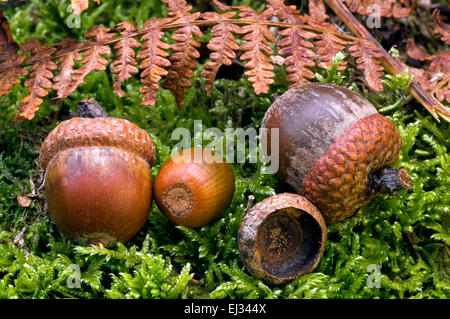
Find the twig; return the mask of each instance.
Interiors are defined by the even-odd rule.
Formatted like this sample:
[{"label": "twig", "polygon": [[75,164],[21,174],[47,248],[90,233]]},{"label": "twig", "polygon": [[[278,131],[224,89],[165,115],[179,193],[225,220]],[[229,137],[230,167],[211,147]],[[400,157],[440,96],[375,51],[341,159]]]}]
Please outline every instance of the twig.
[{"label": "twig", "polygon": [[15,236],[13,241],[14,245],[15,245],[20,248],[23,248],[25,252],[25,256],[27,260],[28,259],[29,253],[24,241],[24,235],[27,228],[27,225],[25,225],[21,230],[18,235]]},{"label": "twig", "polygon": [[253,204],[255,197],[253,195],[249,195],[248,198],[248,200],[246,208],[247,212],[253,205]]}]

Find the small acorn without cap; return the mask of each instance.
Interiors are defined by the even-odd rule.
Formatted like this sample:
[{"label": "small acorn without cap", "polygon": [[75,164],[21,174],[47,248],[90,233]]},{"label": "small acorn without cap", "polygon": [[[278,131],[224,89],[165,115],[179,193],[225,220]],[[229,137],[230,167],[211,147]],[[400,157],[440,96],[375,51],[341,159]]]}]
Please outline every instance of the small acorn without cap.
[{"label": "small acorn without cap", "polygon": [[[321,83],[312,83],[293,87],[276,99],[264,116],[262,127],[268,129],[268,137],[271,138],[271,129],[279,128],[279,166],[278,177],[293,188],[296,192],[308,198],[323,214],[327,223],[339,221],[350,216],[358,209],[364,206],[378,193],[394,193],[399,190],[410,188],[409,175],[403,167],[393,169],[399,157],[402,144],[400,135],[392,121],[377,112],[374,106],[355,92],[337,85]],[[270,143],[268,147],[270,153]]]},{"label": "small acorn without cap", "polygon": [[327,235],[327,231],[324,218],[314,205],[305,198],[296,194],[284,193],[271,196],[258,203],[246,213],[238,233],[238,242],[241,259],[252,275],[272,284],[281,284],[310,272],[318,265],[325,249]]},{"label": "small acorn without cap", "polygon": [[192,148],[181,152],[170,158],[162,165],[154,183],[154,192],[156,204],[169,220],[178,225],[195,228],[209,223],[221,217],[231,203],[235,188],[235,182],[233,170],[223,157],[211,150],[199,148]]},{"label": "small acorn without cap", "polygon": [[[124,119],[103,117],[95,118],[85,118],[75,117],[59,124],[45,139],[40,150],[41,166],[46,170],[45,185],[45,194],[50,215],[63,234],[80,244],[101,244],[107,246],[117,242],[126,242],[138,232],[148,218],[152,197],[152,178],[150,169],[155,159],[155,149],[150,136],[136,125]],[[82,106],[91,103],[95,103],[91,100],[82,102]]]}]

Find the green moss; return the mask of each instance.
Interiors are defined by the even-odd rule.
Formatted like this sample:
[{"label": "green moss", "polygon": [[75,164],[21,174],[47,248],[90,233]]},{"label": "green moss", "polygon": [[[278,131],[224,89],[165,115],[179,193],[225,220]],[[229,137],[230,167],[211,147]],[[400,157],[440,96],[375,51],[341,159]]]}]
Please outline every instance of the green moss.
[{"label": "green moss", "polygon": [[[174,298],[195,297],[218,298],[449,298],[450,189],[449,124],[442,122],[438,123],[415,101],[405,102],[405,88],[410,80],[404,75],[396,78],[385,76],[386,91],[381,95],[365,95],[384,114],[393,120],[400,132],[404,143],[398,166],[403,165],[411,175],[413,188],[394,197],[385,195],[379,196],[352,217],[329,227],[327,247],[323,258],[315,271],[282,286],[270,286],[250,276],[243,266],[237,248],[236,235],[245,212],[248,195],[253,194],[257,201],[286,190],[274,176],[260,174],[261,163],[232,164],[236,177],[236,191],[231,206],[221,220],[196,230],[172,225],[154,205],[142,231],[129,242],[112,248],[76,246],[63,237],[46,214],[43,198],[33,198],[30,207],[21,207],[15,197],[31,192],[41,185],[32,185],[43,176],[37,162],[40,145],[50,130],[58,124],[54,120],[58,109],[49,95],[32,122],[12,122],[17,107],[27,90],[16,84],[11,94],[0,99],[0,298]],[[149,132],[157,147],[157,161],[151,172],[155,175],[177,141],[171,140],[171,131],[180,126],[193,130],[194,120],[202,120],[203,129],[213,126],[223,130],[228,127],[259,127],[264,113],[269,106],[271,94],[282,94],[287,88],[284,69],[276,69],[277,78],[269,94],[256,96],[247,80],[217,80],[210,96],[206,96],[200,67],[196,70],[192,88],[187,90],[183,110],[178,110],[170,92],[161,89],[155,107],[141,107],[138,78],[131,79],[123,85],[128,95],[121,100],[113,93],[111,73],[107,72],[93,72],[76,92],[62,101],[62,108],[74,111],[79,100],[94,97],[114,117],[127,118]],[[141,24],[149,17],[166,16],[166,9],[155,1],[107,0],[99,6],[94,4],[82,16],[80,29],[69,29],[64,22],[69,15],[61,1],[54,0],[43,3],[36,0],[27,5],[5,7],[16,39],[21,43],[30,38],[37,38],[46,43],[60,40],[68,36],[79,38],[92,24],[103,24],[110,27],[121,21],[130,19]],[[334,68],[330,70],[315,70],[318,81],[335,83],[356,89],[349,71],[341,72]],[[372,264],[380,268],[380,286],[371,288],[368,284],[373,279]],[[80,287],[69,288],[68,284],[74,277],[74,264],[80,269]],[[25,226],[24,247],[14,244],[14,240]],[[419,260],[416,256],[405,234],[414,234]],[[263,4],[259,1],[246,1],[257,9]]]}]

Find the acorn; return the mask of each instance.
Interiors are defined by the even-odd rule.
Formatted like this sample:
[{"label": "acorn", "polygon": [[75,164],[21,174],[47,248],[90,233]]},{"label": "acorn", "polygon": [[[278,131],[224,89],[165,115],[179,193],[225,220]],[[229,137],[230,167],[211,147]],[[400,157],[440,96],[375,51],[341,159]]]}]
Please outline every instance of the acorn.
[{"label": "acorn", "polygon": [[253,206],[246,214],[238,232],[238,245],[241,258],[245,266],[252,275],[271,284],[281,284],[310,272],[314,270],[319,263],[325,249],[327,237],[327,230],[324,218],[317,208],[309,201],[300,195],[288,193],[282,193],[267,198]]},{"label": "acorn", "polygon": [[138,232],[148,218],[152,199],[152,177],[150,169],[155,159],[155,149],[152,141],[147,132],[127,120],[107,117],[89,118],[74,117],[61,123],[51,131],[42,144],[40,151],[40,162],[45,172],[45,194],[50,216],[64,235],[77,243],[109,246],[117,242],[126,242]]},{"label": "acorn", "polygon": [[180,152],[169,158],[161,167],[155,179],[154,186],[155,201],[158,207],[170,221],[175,224],[193,228],[202,226],[220,218],[231,203],[235,188],[235,180],[233,171],[231,167],[220,154],[208,149],[192,148]]},{"label": "acorn", "polygon": [[[268,136],[270,141],[272,128],[279,128],[279,169],[277,173],[279,179],[289,185],[299,194],[310,200],[323,214],[327,223],[334,223],[352,215],[355,211],[364,206],[378,193],[389,193],[393,194],[402,189],[410,189],[409,175],[403,167],[393,169],[399,157],[402,144],[400,135],[392,121],[377,112],[373,105],[355,92],[337,85],[320,83],[310,83],[292,88],[276,99],[266,112],[261,127],[268,129]],[[271,152],[269,144],[267,151]]]}]

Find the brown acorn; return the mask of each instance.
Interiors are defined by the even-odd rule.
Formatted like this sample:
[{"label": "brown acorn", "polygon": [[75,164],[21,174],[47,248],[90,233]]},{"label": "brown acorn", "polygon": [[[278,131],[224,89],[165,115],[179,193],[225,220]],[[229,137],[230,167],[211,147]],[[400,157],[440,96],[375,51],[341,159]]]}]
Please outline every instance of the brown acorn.
[{"label": "brown acorn", "polygon": [[279,166],[278,177],[312,202],[323,214],[327,223],[339,221],[352,215],[355,211],[368,203],[375,194],[382,192],[393,193],[401,189],[410,188],[409,176],[404,168],[392,169],[399,157],[402,144],[400,135],[392,121],[378,113],[372,104],[353,91],[333,84],[311,83],[294,87],[276,99],[264,116],[262,127],[267,128],[270,141],[270,128],[279,128]]},{"label": "brown acorn", "polygon": [[314,205],[305,198],[296,194],[285,193],[272,196],[263,200],[250,209],[245,216],[238,233],[238,242],[241,259],[248,270],[254,276],[272,284],[281,284],[310,272],[318,265],[325,249],[327,236],[327,231],[324,218]]},{"label": "brown acorn", "polygon": [[235,182],[233,170],[221,155],[207,149],[194,148],[185,150],[170,158],[162,165],[154,183],[154,192],[156,204],[169,220],[178,225],[195,228],[209,223],[221,217],[231,203],[235,188]]},{"label": "brown acorn", "polygon": [[46,170],[45,185],[45,192],[49,212],[57,227],[69,238],[81,244],[87,243],[109,245],[117,242],[125,242],[135,235],[147,220],[151,205],[152,191],[152,178],[150,170],[155,158],[155,149],[152,141],[147,132],[136,125],[124,119],[108,118],[84,118],[77,117],[64,121],[51,131],[40,148],[40,159],[42,167]]}]

